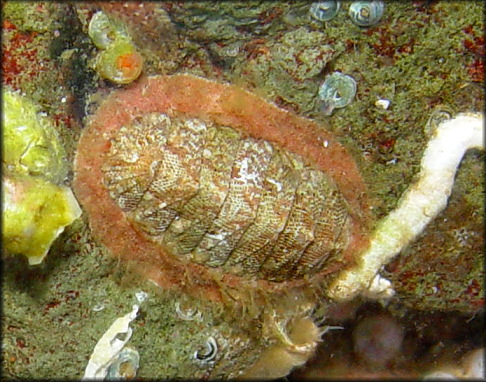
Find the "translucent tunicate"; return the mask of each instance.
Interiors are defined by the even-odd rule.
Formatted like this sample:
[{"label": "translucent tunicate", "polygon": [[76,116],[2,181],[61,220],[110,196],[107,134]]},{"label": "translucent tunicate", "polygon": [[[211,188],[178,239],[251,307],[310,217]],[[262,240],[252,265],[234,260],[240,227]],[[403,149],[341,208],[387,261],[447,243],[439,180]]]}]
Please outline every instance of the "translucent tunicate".
[{"label": "translucent tunicate", "polygon": [[342,108],[350,104],[354,98],[356,93],[356,83],[353,78],[340,72],[335,72],[328,76],[319,89],[319,97],[322,101],[322,109],[325,115],[331,115],[333,110],[336,108]]},{"label": "translucent tunicate", "polygon": [[322,2],[317,2],[312,4],[309,10],[310,15],[315,19],[321,21],[328,21],[332,19],[339,13],[340,7],[340,1],[324,1]]},{"label": "translucent tunicate", "polygon": [[125,28],[121,23],[111,19],[104,12],[100,11],[93,15],[90,21],[88,29],[88,33],[91,39],[96,46],[101,49],[105,49],[116,40],[122,38],[129,39],[129,35]]},{"label": "translucent tunicate", "polygon": [[351,4],[349,8],[349,15],[353,23],[359,26],[365,27],[374,25],[378,23],[383,15],[385,6],[383,1],[356,1]]}]

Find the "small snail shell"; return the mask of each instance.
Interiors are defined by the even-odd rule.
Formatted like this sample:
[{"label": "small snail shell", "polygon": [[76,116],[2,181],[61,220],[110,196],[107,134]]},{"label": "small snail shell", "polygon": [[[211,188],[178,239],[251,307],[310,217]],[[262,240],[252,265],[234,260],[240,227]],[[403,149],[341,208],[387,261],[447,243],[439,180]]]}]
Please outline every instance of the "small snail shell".
[{"label": "small snail shell", "polygon": [[196,350],[193,355],[193,358],[197,361],[202,363],[206,363],[210,362],[214,360],[218,352],[218,346],[216,341],[213,337],[209,337],[205,344],[205,348],[203,351],[199,350]]},{"label": "small snail shell", "polygon": [[335,72],[328,76],[319,89],[319,97],[322,101],[323,111],[325,115],[331,115],[333,110],[336,108],[342,108],[350,104],[356,93],[356,81],[351,77],[339,72]]},{"label": "small snail shell", "polygon": [[328,21],[332,19],[339,13],[340,7],[340,1],[325,1],[321,2],[317,2],[312,4],[309,10],[310,15],[315,19],[319,21]]},{"label": "small snail shell", "polygon": [[358,1],[352,3],[349,8],[349,15],[353,23],[359,26],[365,27],[370,26],[377,24],[380,20],[383,14],[385,5],[383,1]]}]

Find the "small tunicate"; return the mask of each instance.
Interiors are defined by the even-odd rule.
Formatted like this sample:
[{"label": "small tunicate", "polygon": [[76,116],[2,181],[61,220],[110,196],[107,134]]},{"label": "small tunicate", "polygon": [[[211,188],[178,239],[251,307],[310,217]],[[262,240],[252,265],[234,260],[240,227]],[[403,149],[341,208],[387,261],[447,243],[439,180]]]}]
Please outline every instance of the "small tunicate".
[{"label": "small tunicate", "polygon": [[325,1],[321,2],[317,2],[312,4],[309,10],[310,15],[315,19],[319,21],[328,21],[332,19],[339,13],[340,7],[340,1]]},{"label": "small tunicate", "polygon": [[137,50],[124,24],[117,20],[111,18],[101,11],[94,14],[89,24],[88,33],[92,41],[101,50],[98,54],[95,63],[95,69],[102,78],[109,80],[117,84],[127,84],[137,79],[141,73],[143,66],[143,59],[141,55]]},{"label": "small tunicate", "polygon": [[353,23],[359,26],[366,27],[374,25],[378,23],[383,15],[385,6],[383,1],[356,1],[351,4],[349,8],[349,15]]},{"label": "small tunicate", "polygon": [[138,78],[143,68],[143,59],[139,52],[135,48],[133,44],[125,40],[120,40],[112,44],[106,49],[100,52],[96,64],[96,68],[100,76],[113,82],[119,84],[127,84]]},{"label": "small tunicate", "polygon": [[356,93],[356,82],[352,77],[339,72],[335,72],[328,76],[319,89],[319,97],[322,101],[322,109],[325,115],[331,115],[333,110],[336,108],[342,108],[350,104],[354,98]]},{"label": "small tunicate", "polygon": [[384,314],[379,314],[366,317],[358,322],[352,333],[353,341],[353,349],[356,356],[363,364],[372,369],[379,369],[384,367],[398,355],[400,351],[404,337],[404,330],[402,326],[394,317]]},{"label": "small tunicate", "polygon": [[139,354],[136,350],[126,346],[112,362],[108,369],[105,379],[109,380],[130,379],[134,378],[139,367],[140,358]]}]

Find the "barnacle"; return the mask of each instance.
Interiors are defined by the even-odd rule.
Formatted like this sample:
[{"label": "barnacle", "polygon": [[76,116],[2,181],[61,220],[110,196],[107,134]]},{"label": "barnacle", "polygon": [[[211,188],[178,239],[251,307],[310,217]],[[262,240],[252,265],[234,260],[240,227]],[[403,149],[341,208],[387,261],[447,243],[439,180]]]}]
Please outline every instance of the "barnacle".
[{"label": "barnacle", "polygon": [[349,8],[349,15],[353,23],[359,26],[365,27],[374,25],[378,23],[383,15],[385,6],[383,1],[356,1],[351,4]]},{"label": "barnacle", "polygon": [[273,312],[269,315],[270,323],[273,328],[278,341],[264,350],[257,361],[243,372],[242,379],[264,378],[268,380],[283,377],[290,373],[292,369],[305,363],[314,352],[318,344],[321,340],[322,331],[313,321],[310,317],[300,317],[289,320],[280,321]]},{"label": "barnacle", "polygon": [[319,97],[322,101],[322,109],[325,115],[331,115],[335,108],[343,108],[351,103],[356,93],[356,81],[351,77],[339,72],[335,72],[328,76],[319,89]]},{"label": "barnacle", "polygon": [[321,21],[328,21],[332,19],[339,13],[340,7],[340,1],[324,1],[318,2],[312,4],[309,10],[310,15],[315,19]]}]

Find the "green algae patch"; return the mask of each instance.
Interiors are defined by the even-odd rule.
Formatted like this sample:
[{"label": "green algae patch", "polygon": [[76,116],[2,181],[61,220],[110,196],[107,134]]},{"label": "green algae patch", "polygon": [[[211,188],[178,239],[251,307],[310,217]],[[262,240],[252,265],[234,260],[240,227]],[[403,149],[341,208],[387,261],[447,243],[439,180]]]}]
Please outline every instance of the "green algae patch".
[{"label": "green algae patch", "polygon": [[9,90],[3,90],[3,155],[3,185],[4,191],[2,197],[2,235],[7,253],[27,255],[30,264],[39,264],[43,260],[56,237],[63,231],[65,227],[81,215],[81,211],[70,189],[59,185],[66,177],[65,153],[54,127],[46,117],[41,115],[37,106],[27,98]]},{"label": "green algae patch", "polygon": [[4,241],[4,247],[8,252],[16,254],[25,254],[28,258],[30,264],[39,264],[46,255],[53,241],[63,231],[64,227],[80,216],[81,211],[70,189],[65,187],[58,186],[41,178],[28,177],[22,178],[11,178],[4,177],[3,183],[4,189],[2,204],[3,208],[2,221],[2,233]]},{"label": "green algae patch", "polygon": [[11,173],[34,176],[41,176],[50,181],[60,183],[66,175],[67,169],[64,162],[65,152],[59,140],[56,130],[46,117],[42,116],[37,106],[32,102],[18,93],[7,90],[3,92],[3,149],[5,170]]}]

